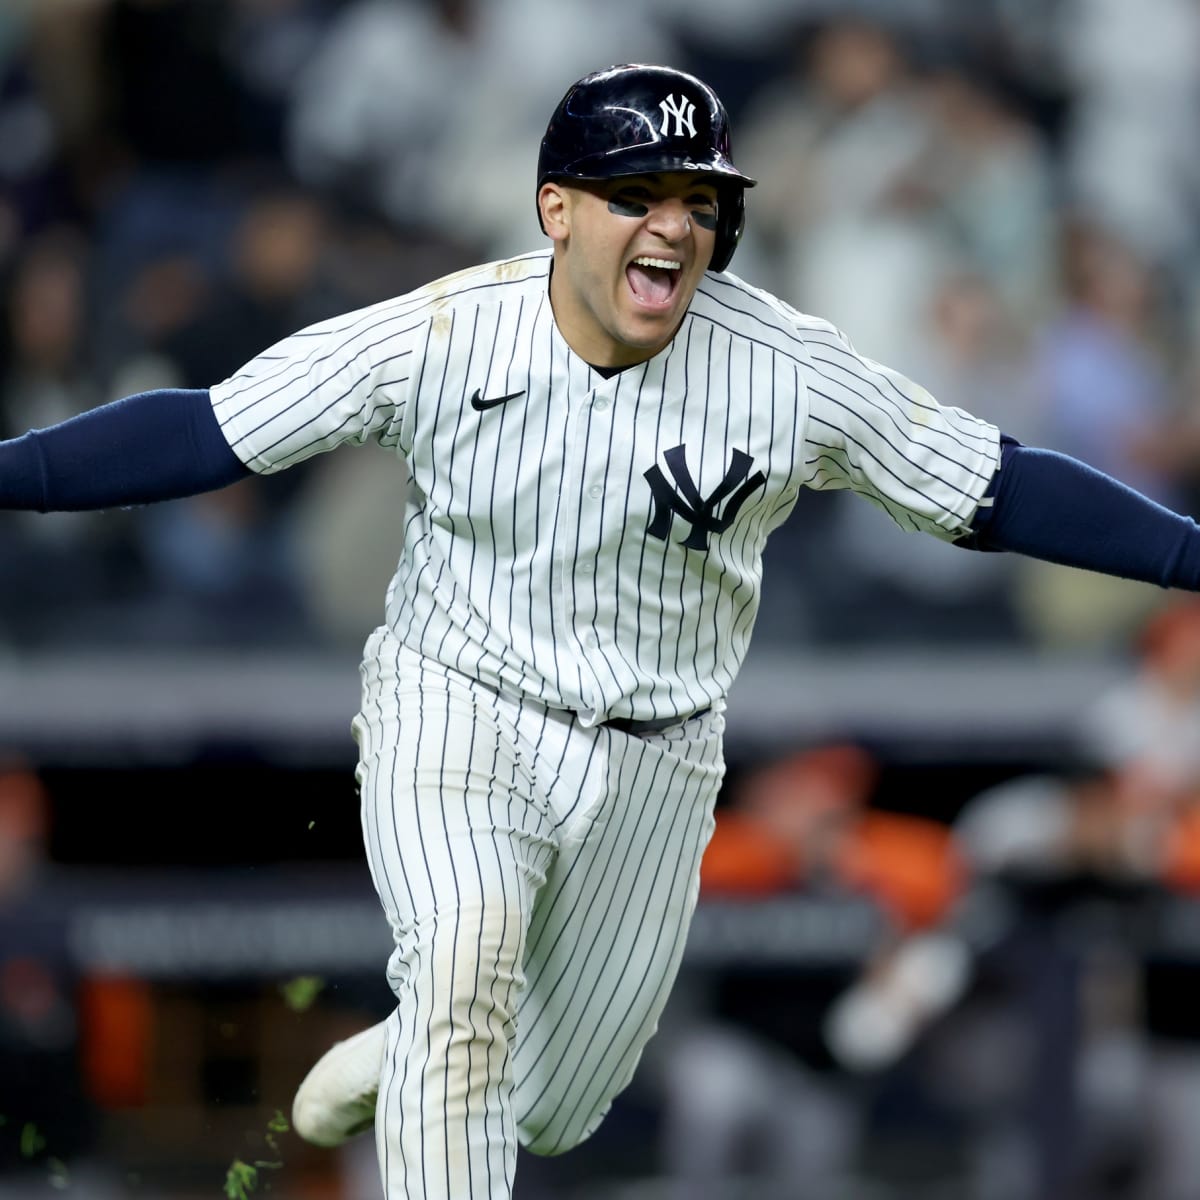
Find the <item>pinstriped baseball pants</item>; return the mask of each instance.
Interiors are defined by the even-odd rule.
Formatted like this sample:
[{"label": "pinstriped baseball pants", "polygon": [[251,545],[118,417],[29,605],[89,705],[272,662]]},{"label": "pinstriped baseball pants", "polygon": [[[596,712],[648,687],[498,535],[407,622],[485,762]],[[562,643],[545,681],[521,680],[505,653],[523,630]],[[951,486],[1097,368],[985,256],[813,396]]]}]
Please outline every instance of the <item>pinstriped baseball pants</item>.
[{"label": "pinstriped baseball pants", "polygon": [[712,831],[715,800],[723,772],[721,715],[712,713],[660,734],[639,738],[605,728],[583,729],[571,714],[503,696],[403,648],[382,628],[369,639],[363,665],[363,707],[355,721],[364,832],[370,870],[395,939],[387,975],[398,1002],[389,1024],[376,1121],[377,1146],[387,1200],[501,1200],[511,1196],[518,1141],[537,1154],[559,1154],[589,1137],[631,1077],[676,975],[697,893],[700,858]]}]

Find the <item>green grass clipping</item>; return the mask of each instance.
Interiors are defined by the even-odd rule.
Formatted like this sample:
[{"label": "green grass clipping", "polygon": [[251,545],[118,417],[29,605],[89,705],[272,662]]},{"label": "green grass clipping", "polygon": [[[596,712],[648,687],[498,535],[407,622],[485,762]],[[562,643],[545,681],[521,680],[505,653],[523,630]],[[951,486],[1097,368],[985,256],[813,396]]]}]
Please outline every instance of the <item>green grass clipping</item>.
[{"label": "green grass clipping", "polygon": [[287,1006],[294,1012],[303,1012],[309,1009],[325,986],[324,978],[313,975],[302,975],[287,981],[280,986],[280,991]]},{"label": "green grass clipping", "polygon": [[282,1157],[276,1138],[277,1134],[286,1133],[291,1127],[281,1111],[277,1110],[268,1122],[264,1140],[275,1157],[273,1160],[258,1160],[248,1163],[240,1159],[234,1159],[227,1171],[224,1187],[224,1193],[228,1200],[248,1200],[258,1187],[260,1172],[264,1170],[277,1170],[283,1167]]}]

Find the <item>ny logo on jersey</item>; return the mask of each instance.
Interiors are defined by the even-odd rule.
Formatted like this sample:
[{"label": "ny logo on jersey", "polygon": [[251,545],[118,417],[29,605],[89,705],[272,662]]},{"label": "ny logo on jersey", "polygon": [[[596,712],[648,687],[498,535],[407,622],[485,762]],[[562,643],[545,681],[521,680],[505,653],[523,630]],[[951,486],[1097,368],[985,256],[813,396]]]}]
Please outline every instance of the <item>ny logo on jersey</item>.
[{"label": "ny logo on jersey", "polygon": [[665,136],[671,136],[669,129],[671,118],[674,117],[674,137],[683,137],[686,129],[687,136],[696,137],[696,131],[693,119],[696,105],[684,96],[670,95],[659,103],[663,117],[659,132]]},{"label": "ny logo on jersey", "polygon": [[[736,449],[732,450],[732,463],[718,487],[707,497],[701,496],[686,464],[686,445],[680,445],[664,452],[664,458],[675,484],[671,485],[657,464],[644,473],[652,491],[654,511],[647,533],[661,540],[667,540],[673,518],[677,515],[691,524],[690,532],[681,544],[689,549],[708,550],[708,535],[724,532],[733,522],[749,496],[767,481],[762,470],[747,478],[753,459],[749,454]],[[722,515],[716,515],[716,508],[732,493]]]}]

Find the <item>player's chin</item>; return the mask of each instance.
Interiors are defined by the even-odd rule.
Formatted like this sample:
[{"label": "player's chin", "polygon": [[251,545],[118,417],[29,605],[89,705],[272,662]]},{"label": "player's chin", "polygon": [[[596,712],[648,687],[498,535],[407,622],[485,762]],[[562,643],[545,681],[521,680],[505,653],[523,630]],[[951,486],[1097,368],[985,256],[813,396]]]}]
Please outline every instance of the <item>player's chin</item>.
[{"label": "player's chin", "polygon": [[669,341],[679,326],[681,315],[677,315],[658,312],[653,314],[635,314],[623,322],[619,339],[629,349],[652,353],[657,353]]}]

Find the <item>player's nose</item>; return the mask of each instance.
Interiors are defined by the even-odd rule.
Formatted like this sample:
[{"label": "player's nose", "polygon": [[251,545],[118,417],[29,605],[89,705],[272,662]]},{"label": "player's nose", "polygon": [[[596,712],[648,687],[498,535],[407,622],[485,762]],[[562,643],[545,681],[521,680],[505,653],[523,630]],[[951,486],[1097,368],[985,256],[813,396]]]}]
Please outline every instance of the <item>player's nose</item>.
[{"label": "player's nose", "polygon": [[691,215],[689,209],[680,198],[669,197],[661,199],[652,205],[648,222],[649,229],[669,242],[678,242],[691,233]]}]

